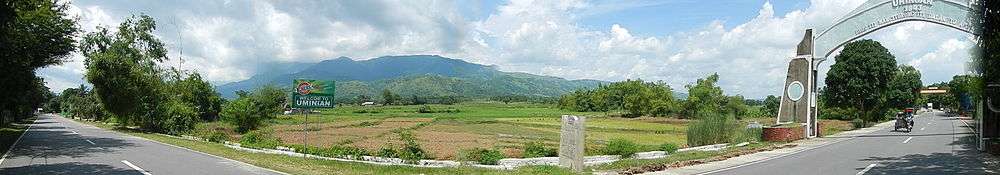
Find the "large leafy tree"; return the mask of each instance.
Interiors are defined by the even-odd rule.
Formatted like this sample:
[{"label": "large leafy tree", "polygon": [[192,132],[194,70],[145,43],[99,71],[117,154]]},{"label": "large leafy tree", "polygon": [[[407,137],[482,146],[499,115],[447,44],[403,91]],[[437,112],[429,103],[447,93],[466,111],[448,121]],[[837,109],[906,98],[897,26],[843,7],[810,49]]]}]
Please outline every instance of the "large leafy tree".
[{"label": "large leafy tree", "polygon": [[167,60],[166,51],[162,42],[154,36],[153,32],[156,28],[155,20],[145,14],[125,19],[118,27],[117,32],[113,33],[106,27],[98,27],[98,31],[86,34],[83,38],[80,49],[86,58],[85,63],[87,70],[85,76],[88,82],[94,85],[94,90],[106,109],[125,124],[137,124],[145,129],[154,130],[159,130],[163,110],[159,110],[167,98],[165,94],[165,83],[161,77],[162,70],[155,64]]},{"label": "large leafy tree", "polygon": [[833,107],[839,107],[855,109],[860,112],[863,120],[868,121],[876,120],[886,106],[883,101],[890,81],[894,76],[897,69],[895,58],[889,51],[878,42],[866,39],[848,43],[835,59],[836,63],[832,65],[826,79],[826,105]]},{"label": "large leafy tree", "polygon": [[175,70],[171,79],[172,85],[172,91],[179,100],[192,106],[199,117],[203,120],[211,121],[216,120],[221,108],[222,99],[219,93],[217,93],[212,85],[208,82],[202,79],[201,75],[197,73],[185,74]]},{"label": "large leafy tree", "polygon": [[897,108],[913,107],[920,95],[919,90],[923,85],[920,72],[912,66],[902,65],[904,66],[899,66],[889,83],[889,88],[886,94],[886,102],[888,107]]},{"label": "large leafy tree", "polygon": [[5,0],[0,3],[0,82],[4,82],[0,87],[0,125],[8,123],[14,119],[26,117],[36,108],[41,106],[48,90],[44,86],[44,81],[35,75],[35,69],[63,62],[71,52],[75,50],[73,37],[79,31],[76,27],[73,19],[67,17],[66,11],[67,7],[48,0]]},{"label": "large leafy tree", "polygon": [[689,90],[689,95],[687,101],[684,105],[684,115],[687,117],[692,117],[699,116],[698,113],[705,111],[722,112],[725,101],[725,97],[721,88],[716,85],[719,79],[718,74],[713,74],[705,78],[697,80],[696,84],[686,86]]}]

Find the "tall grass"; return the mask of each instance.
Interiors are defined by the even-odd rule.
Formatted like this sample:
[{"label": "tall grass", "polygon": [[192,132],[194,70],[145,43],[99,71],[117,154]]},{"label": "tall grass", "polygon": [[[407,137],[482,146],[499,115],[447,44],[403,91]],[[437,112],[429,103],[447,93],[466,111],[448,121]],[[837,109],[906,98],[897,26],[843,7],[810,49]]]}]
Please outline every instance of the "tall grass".
[{"label": "tall grass", "polygon": [[688,146],[699,146],[731,142],[733,137],[731,137],[736,131],[741,130],[733,115],[723,115],[710,112],[699,112],[699,120],[689,125],[687,132]]}]

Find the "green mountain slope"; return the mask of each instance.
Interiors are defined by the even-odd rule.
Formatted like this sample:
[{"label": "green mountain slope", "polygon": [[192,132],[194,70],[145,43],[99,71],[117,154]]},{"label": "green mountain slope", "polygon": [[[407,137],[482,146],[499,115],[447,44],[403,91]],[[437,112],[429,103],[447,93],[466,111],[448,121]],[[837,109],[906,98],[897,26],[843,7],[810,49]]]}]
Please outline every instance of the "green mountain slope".
[{"label": "green mountain slope", "polygon": [[361,95],[365,95],[378,98],[383,90],[387,89],[404,97],[418,96],[423,97],[451,97],[482,98],[498,95],[520,95],[550,97],[560,95],[581,88],[591,88],[605,82],[594,80],[568,80],[556,77],[498,71],[494,67],[470,63],[461,60],[429,55],[415,55],[411,56],[389,56],[357,61],[343,57],[313,64],[304,69],[282,69],[290,72],[273,72],[267,75],[259,75],[247,80],[222,85],[217,88],[226,98],[233,98],[237,90],[249,90],[255,87],[265,85],[275,85],[289,88],[292,80],[297,78],[333,80],[337,81],[337,99],[353,99]]}]

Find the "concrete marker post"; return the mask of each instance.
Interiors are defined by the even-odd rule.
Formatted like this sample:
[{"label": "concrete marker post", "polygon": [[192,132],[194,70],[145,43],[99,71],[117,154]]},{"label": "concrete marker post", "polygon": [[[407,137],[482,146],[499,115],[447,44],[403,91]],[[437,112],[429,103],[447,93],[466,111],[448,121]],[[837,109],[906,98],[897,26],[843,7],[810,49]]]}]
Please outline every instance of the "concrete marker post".
[{"label": "concrete marker post", "polygon": [[585,122],[585,117],[565,115],[563,115],[560,135],[559,160],[559,165],[563,167],[569,168],[576,172],[582,172],[585,166],[584,164]]}]

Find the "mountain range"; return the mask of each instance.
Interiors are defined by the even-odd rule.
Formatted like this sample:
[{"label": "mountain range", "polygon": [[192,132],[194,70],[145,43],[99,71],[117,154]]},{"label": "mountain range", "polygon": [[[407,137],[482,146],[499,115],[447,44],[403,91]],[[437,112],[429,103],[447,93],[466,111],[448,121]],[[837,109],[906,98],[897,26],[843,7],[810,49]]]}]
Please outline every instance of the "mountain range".
[{"label": "mountain range", "polygon": [[290,87],[293,79],[315,79],[336,81],[336,94],[338,99],[353,99],[361,95],[379,98],[385,88],[404,97],[414,96],[429,97],[457,97],[480,98],[501,95],[518,95],[544,97],[553,97],[582,88],[592,88],[609,82],[594,80],[568,80],[563,78],[522,73],[498,71],[496,67],[466,62],[461,60],[432,55],[411,55],[409,56],[387,56],[364,60],[356,60],[344,57],[313,63],[273,63],[249,79],[217,86],[217,90],[226,98],[234,98],[239,90],[250,90],[256,87],[266,85],[275,85],[281,87]]}]

